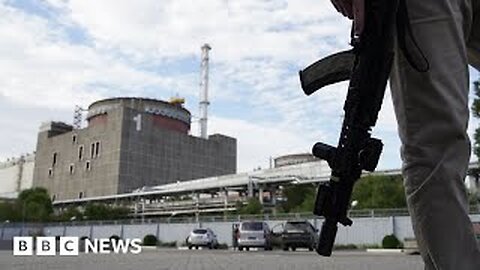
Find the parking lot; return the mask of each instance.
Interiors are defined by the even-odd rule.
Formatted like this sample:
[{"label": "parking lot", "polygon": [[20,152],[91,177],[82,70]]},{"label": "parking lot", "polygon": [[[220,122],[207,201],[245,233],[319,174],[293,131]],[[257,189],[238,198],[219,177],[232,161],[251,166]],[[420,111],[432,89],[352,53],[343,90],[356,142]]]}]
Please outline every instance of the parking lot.
[{"label": "parking lot", "polygon": [[363,252],[354,252],[338,251],[331,258],[320,257],[313,252],[303,251],[292,252],[276,251],[257,251],[241,252],[229,250],[192,250],[158,249],[156,250],[145,250],[138,254],[117,255],[109,254],[104,255],[94,254],[81,254],[77,257],[40,257],[36,256],[26,257],[14,257],[10,251],[0,251],[0,269],[5,270],[15,269],[62,270],[66,269],[77,270],[109,269],[122,270],[133,269],[146,270],[150,269],[161,270],[167,269],[176,270],[214,270],[218,269],[239,270],[254,270],[259,269],[266,270],[275,269],[288,270],[319,269],[378,270],[382,269],[397,270],[403,269],[416,270],[424,269],[420,256],[397,254],[378,254]]}]

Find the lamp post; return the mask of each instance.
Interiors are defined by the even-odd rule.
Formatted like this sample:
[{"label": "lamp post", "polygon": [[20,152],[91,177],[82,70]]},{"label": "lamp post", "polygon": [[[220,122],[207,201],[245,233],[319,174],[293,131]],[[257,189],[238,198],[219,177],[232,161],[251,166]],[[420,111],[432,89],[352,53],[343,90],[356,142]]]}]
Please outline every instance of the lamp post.
[{"label": "lamp post", "polygon": [[22,223],[21,236],[24,236],[25,225],[26,213],[26,201],[23,201],[22,204]]}]

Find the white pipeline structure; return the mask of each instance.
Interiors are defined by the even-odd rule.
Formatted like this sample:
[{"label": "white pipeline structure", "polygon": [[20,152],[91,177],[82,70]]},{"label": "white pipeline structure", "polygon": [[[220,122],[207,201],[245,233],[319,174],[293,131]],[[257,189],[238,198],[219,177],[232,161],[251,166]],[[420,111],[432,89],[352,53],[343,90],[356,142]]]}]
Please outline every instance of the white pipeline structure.
[{"label": "white pipeline structure", "polygon": [[208,44],[204,44],[201,48],[202,49],[201,64],[201,71],[200,94],[200,117],[199,121],[200,133],[200,137],[206,139],[208,138],[207,129],[207,120],[209,100],[208,99],[208,91],[209,69],[209,52],[211,48]]}]

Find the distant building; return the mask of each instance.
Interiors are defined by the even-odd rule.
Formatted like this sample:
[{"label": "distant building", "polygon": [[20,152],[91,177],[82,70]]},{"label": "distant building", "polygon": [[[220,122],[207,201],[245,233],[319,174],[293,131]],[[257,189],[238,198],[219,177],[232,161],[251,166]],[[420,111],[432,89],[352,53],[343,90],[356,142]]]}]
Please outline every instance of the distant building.
[{"label": "distant building", "polygon": [[34,164],[34,154],[27,154],[19,157],[10,159],[5,162],[0,162],[0,198],[8,198],[6,199],[16,198],[19,192],[23,190],[28,189],[32,187]]},{"label": "distant building", "polygon": [[72,126],[57,122],[50,122],[42,125],[38,137],[33,182],[33,186],[42,186],[48,189],[54,200],[80,198],[125,193],[146,186],[153,186],[199,178],[236,173],[236,139],[218,134],[210,135],[207,140],[189,135],[191,116],[190,112],[183,107],[181,100],[169,102],[151,99],[137,98],[114,98],[97,101],[89,106],[87,115],[88,127],[75,130]]}]

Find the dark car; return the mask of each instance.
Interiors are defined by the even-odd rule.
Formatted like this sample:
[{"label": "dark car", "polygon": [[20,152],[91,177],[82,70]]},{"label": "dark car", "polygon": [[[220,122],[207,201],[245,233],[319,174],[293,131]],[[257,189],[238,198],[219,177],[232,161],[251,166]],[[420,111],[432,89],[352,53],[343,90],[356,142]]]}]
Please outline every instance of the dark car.
[{"label": "dark car", "polygon": [[307,248],[311,251],[313,251],[318,240],[318,230],[313,227],[310,222],[306,221],[288,221],[284,226],[281,235],[281,245],[283,250],[287,252],[290,248],[293,252],[298,248]]}]

